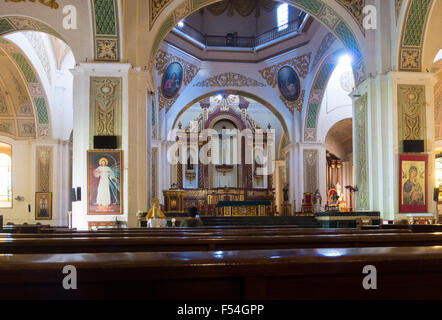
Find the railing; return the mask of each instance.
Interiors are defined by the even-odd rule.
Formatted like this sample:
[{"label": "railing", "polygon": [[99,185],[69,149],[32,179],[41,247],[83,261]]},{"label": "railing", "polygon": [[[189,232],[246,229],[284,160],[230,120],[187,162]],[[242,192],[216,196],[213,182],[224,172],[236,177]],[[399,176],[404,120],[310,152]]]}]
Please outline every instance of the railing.
[{"label": "railing", "polygon": [[237,33],[230,33],[225,36],[211,35],[207,35],[202,33],[198,30],[184,22],[180,22],[180,24],[175,27],[175,30],[179,31],[190,37],[206,47],[229,47],[250,48],[254,48],[293,33],[298,33],[308,15],[305,13],[301,13],[297,18],[289,22],[285,25],[273,28],[257,36],[246,37],[244,36],[238,36]]}]

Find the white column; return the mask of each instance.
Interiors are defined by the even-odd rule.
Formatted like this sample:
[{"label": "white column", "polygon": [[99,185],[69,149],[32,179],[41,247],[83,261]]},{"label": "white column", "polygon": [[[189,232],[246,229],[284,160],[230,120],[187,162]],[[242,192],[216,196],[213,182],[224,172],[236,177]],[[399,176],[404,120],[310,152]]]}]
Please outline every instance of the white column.
[{"label": "white column", "polygon": [[[130,65],[117,63],[82,63],[71,70],[74,77],[73,82],[73,106],[74,110],[73,133],[73,188],[81,187],[81,201],[75,202],[72,207],[73,213],[73,227],[83,230],[88,229],[88,222],[93,221],[115,221],[116,218],[121,221],[128,221],[129,207],[131,205],[132,214],[136,215],[136,210],[132,209],[133,204],[137,205],[136,196],[136,189],[131,192],[134,185],[136,186],[135,179],[129,179],[129,168],[136,168],[136,160],[135,167],[129,164],[129,160],[132,160],[132,154],[129,158],[129,133],[137,130],[137,123],[129,122],[134,118],[133,115],[137,108],[129,108],[129,85],[128,76]],[[123,177],[122,185],[123,201],[123,215],[99,216],[91,215],[87,216],[87,151],[93,146],[90,146],[90,77],[120,77],[123,79],[122,92],[122,131],[123,169],[122,173]]]}]

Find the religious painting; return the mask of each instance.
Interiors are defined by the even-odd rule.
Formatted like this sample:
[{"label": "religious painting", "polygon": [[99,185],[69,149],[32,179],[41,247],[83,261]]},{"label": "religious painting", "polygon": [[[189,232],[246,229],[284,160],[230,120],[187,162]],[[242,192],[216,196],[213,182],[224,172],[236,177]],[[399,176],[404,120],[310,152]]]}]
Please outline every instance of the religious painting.
[{"label": "religious painting", "polygon": [[182,65],[176,62],[172,62],[167,68],[164,74],[162,84],[162,93],[165,98],[169,99],[173,99],[177,94],[180,90],[183,78],[183,70]]},{"label": "religious painting", "polygon": [[279,70],[278,75],[278,81],[279,89],[283,97],[289,101],[293,102],[299,99],[301,90],[300,85],[300,81],[294,69],[288,66],[284,66]]},{"label": "religious painting", "polygon": [[399,213],[426,213],[428,205],[427,182],[428,159],[427,155],[400,155],[399,160]]},{"label": "religious painting", "polygon": [[122,151],[88,151],[88,205],[88,215],[108,215],[123,214],[122,205],[121,183],[122,179],[121,171],[122,167]]},{"label": "religious painting", "polygon": [[52,220],[52,193],[48,192],[37,192],[35,196],[35,220]]}]

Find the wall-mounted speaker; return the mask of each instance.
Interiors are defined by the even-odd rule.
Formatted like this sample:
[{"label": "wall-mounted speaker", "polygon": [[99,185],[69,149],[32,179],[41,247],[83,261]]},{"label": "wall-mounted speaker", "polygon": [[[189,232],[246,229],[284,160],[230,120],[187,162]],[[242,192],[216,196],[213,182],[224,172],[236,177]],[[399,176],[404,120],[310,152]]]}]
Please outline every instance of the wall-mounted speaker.
[{"label": "wall-mounted speaker", "polygon": [[77,187],[77,193],[76,195],[77,201],[81,201],[81,187]]},{"label": "wall-mounted speaker", "polygon": [[28,204],[28,211],[30,214],[31,210],[31,206],[32,205]]},{"label": "wall-mounted speaker", "polygon": [[117,136],[94,136],[94,149],[108,149],[113,150],[117,149]]},{"label": "wall-mounted speaker", "polygon": [[439,188],[434,188],[433,200],[436,202],[439,200]]},{"label": "wall-mounted speaker", "polygon": [[424,144],[424,140],[403,140],[403,152],[406,153],[422,153],[425,151]]},{"label": "wall-mounted speaker", "polygon": [[71,200],[72,202],[76,202],[77,200],[76,196],[76,192],[75,188],[72,188],[71,193]]}]

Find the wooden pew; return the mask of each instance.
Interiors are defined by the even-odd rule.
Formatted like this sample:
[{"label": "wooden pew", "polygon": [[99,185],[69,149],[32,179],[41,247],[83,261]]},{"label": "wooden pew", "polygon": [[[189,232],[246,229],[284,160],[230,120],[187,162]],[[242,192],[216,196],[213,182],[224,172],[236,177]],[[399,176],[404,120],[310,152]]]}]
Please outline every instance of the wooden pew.
[{"label": "wooden pew", "polygon": [[319,234],[315,235],[253,236],[235,236],[179,237],[168,236],[164,237],[89,237],[67,238],[6,238],[0,239],[0,253],[20,254],[31,253],[88,253],[111,252],[152,252],[193,251],[243,250],[282,249],[305,248],[339,248],[362,247],[381,247],[390,246],[394,247],[413,246],[442,246],[442,234],[438,233],[425,234],[421,233],[387,233],[378,235],[368,234]]},{"label": "wooden pew", "polygon": [[[214,252],[118,253],[39,255],[0,255],[0,299],[97,299],[204,300],[229,300],[251,299],[255,300],[332,299],[442,299],[442,247],[413,247],[391,248],[374,248],[236,251]],[[364,290],[362,284],[364,276],[363,269],[367,264],[377,268],[378,290]],[[66,265],[76,266],[78,290],[64,290],[61,283],[66,275],[61,272]]]},{"label": "wooden pew", "polygon": [[0,238],[67,238],[90,237],[159,237],[171,236],[175,237],[179,236],[194,237],[221,236],[231,236],[238,235],[245,236],[268,235],[304,235],[327,234],[369,234],[398,233],[411,233],[411,230],[373,230],[367,231],[355,229],[317,229],[271,228],[258,228],[256,229],[210,229],[206,230],[202,229],[157,229],[137,230],[133,231],[129,229],[127,231],[121,230],[122,231],[108,232],[102,231],[98,232],[94,231],[86,232],[56,232],[47,234],[43,233],[35,234],[0,234]]}]

